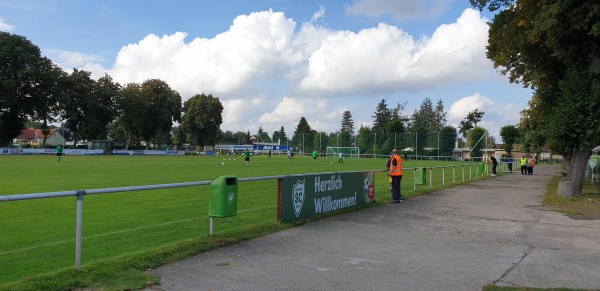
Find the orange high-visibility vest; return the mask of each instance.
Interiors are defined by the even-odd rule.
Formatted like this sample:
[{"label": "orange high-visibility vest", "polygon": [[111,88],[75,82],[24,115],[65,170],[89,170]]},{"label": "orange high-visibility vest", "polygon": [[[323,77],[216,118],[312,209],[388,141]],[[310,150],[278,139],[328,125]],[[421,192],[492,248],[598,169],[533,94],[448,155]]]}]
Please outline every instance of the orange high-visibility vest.
[{"label": "orange high-visibility vest", "polygon": [[[402,157],[401,159],[398,155],[394,155],[390,164],[390,176],[401,176],[403,175],[402,168]],[[393,165],[395,159],[396,163],[396,166]]]}]

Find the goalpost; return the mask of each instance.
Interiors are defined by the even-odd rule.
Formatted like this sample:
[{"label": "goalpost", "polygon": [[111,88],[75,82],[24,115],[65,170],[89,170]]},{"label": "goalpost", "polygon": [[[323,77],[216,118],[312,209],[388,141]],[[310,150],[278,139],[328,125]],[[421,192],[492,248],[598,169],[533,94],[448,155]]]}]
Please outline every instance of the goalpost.
[{"label": "goalpost", "polygon": [[340,152],[342,153],[344,157],[357,158],[361,157],[360,156],[360,151],[359,147],[334,147],[328,146],[326,149],[326,157],[337,157]]}]

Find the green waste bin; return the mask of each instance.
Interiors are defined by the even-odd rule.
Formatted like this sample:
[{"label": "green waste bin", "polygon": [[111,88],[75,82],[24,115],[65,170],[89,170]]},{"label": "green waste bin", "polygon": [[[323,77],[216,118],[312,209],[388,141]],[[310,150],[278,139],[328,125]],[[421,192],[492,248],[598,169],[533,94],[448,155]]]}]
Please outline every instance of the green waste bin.
[{"label": "green waste bin", "polygon": [[218,218],[234,216],[237,214],[238,181],[236,176],[221,176],[212,182],[210,186],[209,215],[211,217],[220,217]]},{"label": "green waste bin", "polygon": [[415,183],[419,185],[424,185],[426,182],[426,169],[424,168],[416,168],[416,170]]},{"label": "green waste bin", "polygon": [[481,163],[477,165],[477,170],[479,174],[483,174],[485,169],[485,164],[483,163]]}]

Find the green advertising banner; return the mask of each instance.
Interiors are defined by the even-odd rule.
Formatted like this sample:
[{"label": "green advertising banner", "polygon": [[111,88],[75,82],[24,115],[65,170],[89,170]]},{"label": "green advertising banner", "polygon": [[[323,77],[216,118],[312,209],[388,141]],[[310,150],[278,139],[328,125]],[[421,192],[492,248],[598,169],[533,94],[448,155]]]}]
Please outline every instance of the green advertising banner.
[{"label": "green advertising banner", "polygon": [[375,179],[373,171],[367,172],[332,173],[324,174],[298,175],[281,178],[279,180],[279,185],[278,217],[282,222],[286,222],[308,218],[312,216],[367,203],[373,201],[375,197],[374,186]]}]

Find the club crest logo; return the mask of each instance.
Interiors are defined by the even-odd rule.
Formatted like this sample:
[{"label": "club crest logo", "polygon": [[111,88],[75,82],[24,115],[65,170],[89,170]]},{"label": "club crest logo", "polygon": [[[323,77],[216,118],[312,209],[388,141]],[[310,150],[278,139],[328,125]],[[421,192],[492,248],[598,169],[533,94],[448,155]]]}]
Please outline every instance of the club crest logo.
[{"label": "club crest logo", "polygon": [[228,203],[231,204],[232,204],[235,198],[235,196],[233,192],[231,193],[229,193],[228,196]]},{"label": "club crest logo", "polygon": [[305,180],[300,181],[299,179],[293,186],[293,205],[296,217],[299,217],[300,214],[302,209],[305,197]]}]

